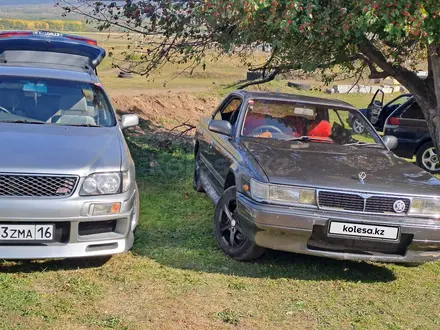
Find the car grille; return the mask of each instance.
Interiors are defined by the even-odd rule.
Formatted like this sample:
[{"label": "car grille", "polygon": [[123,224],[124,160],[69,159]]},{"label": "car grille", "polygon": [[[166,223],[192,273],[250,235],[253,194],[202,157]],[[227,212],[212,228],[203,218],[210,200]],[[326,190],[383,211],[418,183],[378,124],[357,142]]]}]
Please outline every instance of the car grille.
[{"label": "car grille", "polygon": [[[386,196],[376,195],[366,195],[354,193],[346,193],[331,191],[318,191],[318,204],[320,208],[359,212],[383,214],[385,213],[394,214],[405,214],[409,211],[410,202],[410,198],[403,198]],[[405,205],[403,212],[396,212],[394,209],[394,205],[398,201],[402,201]]]},{"label": "car grille", "polygon": [[32,175],[2,174],[0,174],[0,196],[33,197],[68,197],[74,192],[78,179],[77,177],[69,176],[54,176]]}]

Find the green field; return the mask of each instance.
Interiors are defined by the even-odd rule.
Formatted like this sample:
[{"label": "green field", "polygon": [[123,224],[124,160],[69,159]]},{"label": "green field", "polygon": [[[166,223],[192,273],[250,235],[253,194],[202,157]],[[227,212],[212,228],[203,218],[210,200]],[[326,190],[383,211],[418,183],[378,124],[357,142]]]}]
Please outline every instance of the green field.
[{"label": "green field", "polygon": [[[200,67],[196,68],[193,73],[182,71],[187,65],[165,65],[149,77],[134,75],[132,79],[123,79],[117,78],[119,70],[113,67],[113,64],[121,64],[122,52],[127,50],[127,35],[115,33],[110,35],[107,33],[89,32],[77,33],[97,40],[99,45],[106,49],[107,53],[113,55],[106,57],[99,67],[99,74],[107,89],[112,91],[127,90],[137,91],[141,93],[145,90],[160,90],[187,89],[193,91],[223,95],[234,88],[246,78],[247,69],[237,57],[223,56],[218,59],[212,54],[208,54],[205,60],[206,64],[206,71]],[[322,96],[339,99],[350,102],[354,105],[360,107],[366,107],[373,95],[367,94],[343,94],[331,95],[316,91],[303,92],[286,86],[289,80],[277,79],[265,85],[252,87],[248,89],[256,89]],[[322,82],[314,80],[291,80],[310,84],[314,88],[321,88],[323,92],[326,87]],[[264,63],[267,54],[258,51],[254,56],[255,64]],[[352,84],[354,79],[340,79],[333,84]],[[360,80],[359,84],[373,84],[367,77]],[[390,99],[394,96],[387,95],[386,99]],[[132,43],[137,39],[133,37]]]}]

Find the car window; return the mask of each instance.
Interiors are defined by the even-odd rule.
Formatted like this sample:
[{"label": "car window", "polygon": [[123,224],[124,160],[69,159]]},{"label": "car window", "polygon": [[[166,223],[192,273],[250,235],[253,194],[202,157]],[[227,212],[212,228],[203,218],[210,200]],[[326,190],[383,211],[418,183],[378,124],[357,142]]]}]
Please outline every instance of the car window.
[{"label": "car window", "polygon": [[27,77],[0,77],[0,122],[32,122],[44,124],[51,124],[67,126],[98,126],[107,127],[116,125],[115,117],[109,101],[101,87],[91,83],[64,80],[60,79],[51,79]]},{"label": "car window", "polygon": [[238,118],[239,110],[243,101],[239,98],[234,98],[228,102],[220,111],[218,111],[214,117],[215,120],[225,120],[230,122],[233,127]]},{"label": "car window", "polygon": [[[284,140],[293,140],[296,138],[310,138],[312,142],[319,142],[344,145],[358,143],[367,144],[376,144],[383,147],[379,137],[360,114],[355,110],[331,108],[323,105],[307,105],[286,101],[262,100],[250,100],[247,107],[247,111],[242,128],[242,135],[261,138],[268,138]],[[346,124],[349,114],[364,123],[365,129],[363,133],[357,134]]]},{"label": "car window", "polygon": [[421,120],[425,119],[422,111],[420,107],[417,102],[414,102],[410,105],[409,105],[407,109],[405,109],[401,116],[401,118],[412,119],[421,119]]},{"label": "car window", "polygon": [[390,107],[396,107],[401,105],[408,101],[408,98],[409,100],[410,96],[402,96],[400,97],[399,97],[392,102],[387,105]]}]

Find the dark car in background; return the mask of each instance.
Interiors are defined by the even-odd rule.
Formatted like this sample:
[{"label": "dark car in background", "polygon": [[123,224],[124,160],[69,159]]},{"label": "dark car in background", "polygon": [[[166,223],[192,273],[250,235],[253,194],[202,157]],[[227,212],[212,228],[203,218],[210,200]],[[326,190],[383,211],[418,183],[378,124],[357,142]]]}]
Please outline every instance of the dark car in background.
[{"label": "dark car in background", "polygon": [[[377,131],[382,132],[384,127],[385,121],[391,113],[411,98],[413,96],[410,94],[402,94],[396,97],[384,105],[384,92],[380,89],[376,91],[376,92],[367,108],[361,108],[360,112],[370,121]],[[365,126],[362,121],[354,117],[350,114],[346,120],[353,129],[353,131],[359,134],[365,130]]]},{"label": "dark car in background", "polygon": [[394,135],[398,140],[398,146],[392,151],[398,156],[411,159],[415,157],[416,164],[423,169],[432,173],[440,173],[440,164],[439,157],[435,148],[424,116],[420,107],[412,96],[409,100],[399,107],[386,118],[384,128],[384,135]]},{"label": "dark car in background", "polygon": [[[396,146],[397,138],[390,136],[380,137],[374,128],[356,108],[344,102],[289,94],[236,91],[227,96],[212,116],[201,120],[195,135],[195,156],[194,189],[208,194],[216,205],[214,216],[214,234],[218,245],[224,253],[236,260],[250,260],[261,256],[265,248],[339,259],[410,263],[418,263],[440,259],[440,223],[439,180],[416,166],[394,155],[390,150]],[[366,128],[362,134],[357,134],[345,123],[349,114],[362,121]]]},{"label": "dark car in background", "polygon": [[[398,146],[392,151],[397,155],[404,158],[412,159],[415,157],[416,164],[423,169],[432,173],[440,173],[440,161],[430,135],[429,130],[421,109],[411,94],[401,94],[383,106],[383,92],[378,90],[367,108],[360,109],[360,111],[371,123],[376,130],[387,135],[392,135],[398,138]],[[347,118],[347,122],[352,128],[354,132],[361,134],[366,129],[363,120],[350,113]]]}]

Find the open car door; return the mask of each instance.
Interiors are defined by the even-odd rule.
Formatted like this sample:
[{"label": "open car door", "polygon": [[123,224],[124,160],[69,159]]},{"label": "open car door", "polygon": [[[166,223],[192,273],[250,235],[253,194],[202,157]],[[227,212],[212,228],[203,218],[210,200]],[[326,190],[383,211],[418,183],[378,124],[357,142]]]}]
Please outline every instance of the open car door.
[{"label": "open car door", "polygon": [[374,125],[376,124],[378,120],[384,104],[383,105],[384,99],[384,92],[380,89],[378,89],[374,95],[367,109],[367,119]]}]

